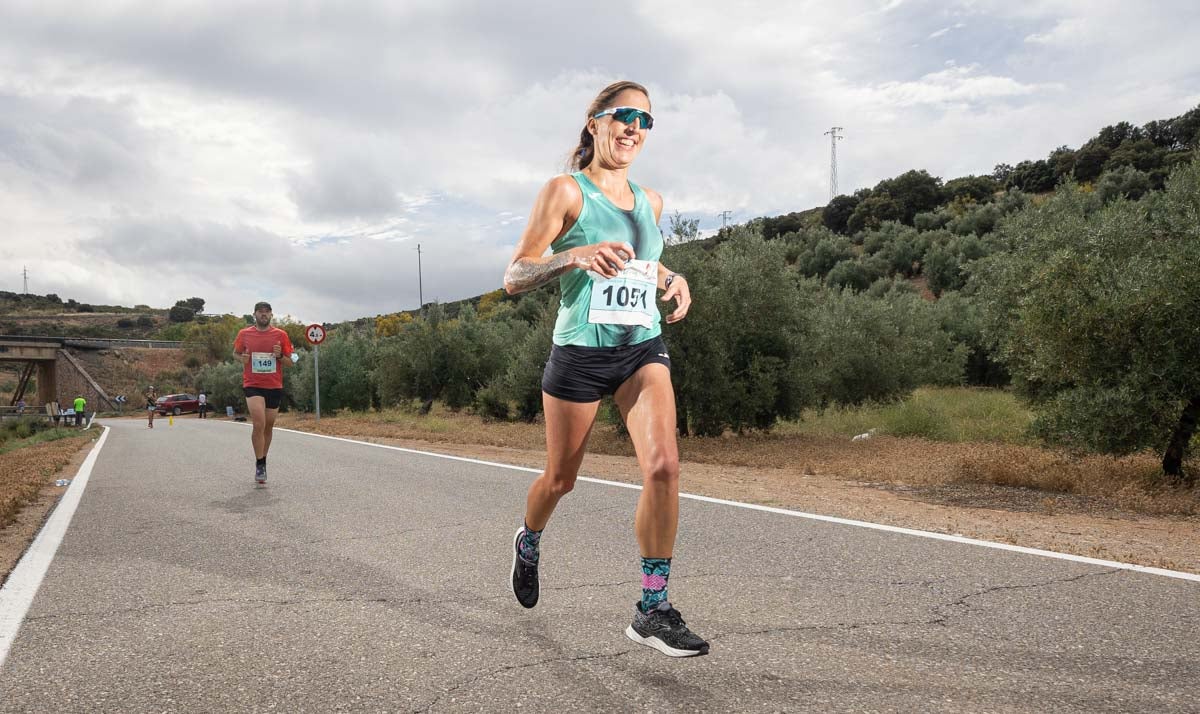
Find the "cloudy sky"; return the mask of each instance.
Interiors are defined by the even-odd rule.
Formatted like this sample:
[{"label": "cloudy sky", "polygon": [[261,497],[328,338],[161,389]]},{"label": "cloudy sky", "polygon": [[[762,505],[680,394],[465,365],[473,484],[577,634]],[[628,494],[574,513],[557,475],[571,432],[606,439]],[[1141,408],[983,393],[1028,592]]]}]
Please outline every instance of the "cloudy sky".
[{"label": "cloudy sky", "polygon": [[21,267],[28,266],[31,291],[105,304],[169,306],[182,297],[204,297],[209,311],[247,313],[258,298],[304,321],[336,321],[414,308],[418,303],[417,247],[420,243],[425,300],[453,300],[496,289],[539,186],[560,170],[582,127],[585,108],[600,87],[619,78],[648,85],[657,123],[630,177],[663,193],[668,214],[677,210],[713,230],[727,209],[736,221],[824,205],[829,195],[829,127],[846,127],[839,151],[839,186],[846,193],[915,167],[948,179],[1043,155],[1060,144],[1077,146],[1106,124],[1172,117],[1200,104],[1199,5],[1192,0],[1117,2],[1105,0],[847,0],[840,2],[608,0],[604,2],[421,0],[340,3],[290,0],[257,3],[108,1],[99,3],[0,0],[0,290],[21,291]]}]

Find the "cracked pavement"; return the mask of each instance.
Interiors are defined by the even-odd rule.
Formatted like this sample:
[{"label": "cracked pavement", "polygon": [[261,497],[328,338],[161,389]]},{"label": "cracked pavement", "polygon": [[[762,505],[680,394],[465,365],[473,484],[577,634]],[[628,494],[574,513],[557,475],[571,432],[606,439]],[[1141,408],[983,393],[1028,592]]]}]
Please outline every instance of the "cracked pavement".
[{"label": "cracked pavement", "polygon": [[508,588],[512,533],[520,523],[530,473],[278,432],[271,447],[269,488],[254,489],[248,428],[215,420],[178,419],[173,427],[149,431],[136,420],[115,421],[78,511],[0,674],[0,712],[389,711],[862,711],[1195,712],[1200,683],[1200,584],[1168,578],[686,500],[681,505],[681,527],[669,591],[690,626],[713,643],[707,657],[673,660],[625,639],[640,579],[632,522],[637,491],[582,482],[561,503],[542,541],[542,602],[531,612],[517,606]]}]

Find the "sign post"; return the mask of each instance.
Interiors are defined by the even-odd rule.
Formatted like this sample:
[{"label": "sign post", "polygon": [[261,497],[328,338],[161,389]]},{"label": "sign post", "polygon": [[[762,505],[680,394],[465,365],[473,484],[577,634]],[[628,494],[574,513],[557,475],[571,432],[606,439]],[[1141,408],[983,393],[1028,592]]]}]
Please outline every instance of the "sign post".
[{"label": "sign post", "polygon": [[315,406],[316,422],[320,420],[319,376],[319,346],[325,339],[326,333],[322,325],[315,323],[307,326],[305,334],[308,342],[314,346],[314,374]]}]

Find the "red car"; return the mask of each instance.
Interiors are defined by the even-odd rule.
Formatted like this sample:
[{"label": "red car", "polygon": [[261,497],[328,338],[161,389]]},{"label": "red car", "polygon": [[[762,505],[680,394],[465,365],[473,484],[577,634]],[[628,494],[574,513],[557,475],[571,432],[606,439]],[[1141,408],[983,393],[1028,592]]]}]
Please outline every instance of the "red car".
[{"label": "red car", "polygon": [[198,399],[195,395],[187,394],[172,394],[159,397],[156,402],[156,412],[161,415],[171,414],[176,415],[183,413],[199,411],[199,403]]}]

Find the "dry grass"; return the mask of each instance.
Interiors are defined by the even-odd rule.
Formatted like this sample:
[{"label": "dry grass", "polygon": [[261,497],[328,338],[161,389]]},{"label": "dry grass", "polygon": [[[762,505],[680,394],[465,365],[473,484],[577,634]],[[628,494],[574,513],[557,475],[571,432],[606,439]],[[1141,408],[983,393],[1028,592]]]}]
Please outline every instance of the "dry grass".
[{"label": "dry grass", "polygon": [[[1128,457],[1078,456],[1022,444],[966,442],[950,443],[918,438],[879,436],[853,443],[845,434],[815,434],[783,429],[779,433],[680,439],[682,461],[722,466],[773,469],[800,476],[815,474],[863,482],[943,489],[967,484],[1032,489],[1043,492],[1038,498],[1044,512],[1059,507],[1058,493],[1092,499],[1104,507],[1146,514],[1200,516],[1200,488],[1185,489],[1162,484],[1157,455],[1143,454]],[[348,414],[323,418],[318,426],[310,415],[282,414],[278,425],[336,435],[537,450],[545,449],[543,425],[487,421],[466,413],[455,414],[436,407],[428,417],[395,411]],[[588,447],[591,453],[633,457],[632,444],[608,424],[596,423]]]},{"label": "dry grass", "polygon": [[91,440],[94,434],[75,434],[50,441],[23,440],[17,443],[9,443],[0,455],[0,529],[12,523],[18,511],[25,505],[36,499],[41,489],[51,483],[51,479],[73,458],[83,444]]},{"label": "dry grass", "polygon": [[800,434],[848,437],[873,430],[884,435],[927,438],[935,441],[952,442],[966,442],[1031,443],[1027,432],[1034,415],[1021,400],[1009,392],[993,389],[954,387],[927,387],[918,389],[902,401],[851,407],[834,407],[823,410],[807,410],[799,421],[781,423],[776,431],[782,434]]}]

